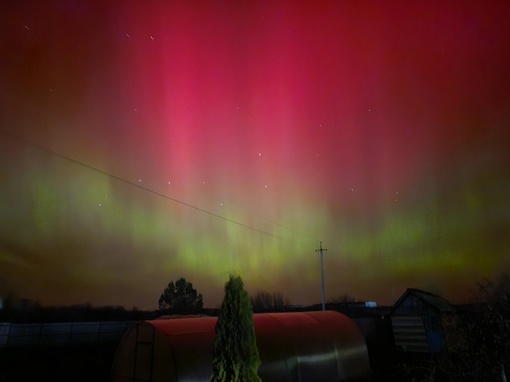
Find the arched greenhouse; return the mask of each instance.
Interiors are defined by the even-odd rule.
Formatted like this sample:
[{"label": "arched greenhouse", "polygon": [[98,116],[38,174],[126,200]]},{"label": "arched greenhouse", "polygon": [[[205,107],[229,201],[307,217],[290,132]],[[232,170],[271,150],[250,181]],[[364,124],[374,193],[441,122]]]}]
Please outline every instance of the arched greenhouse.
[{"label": "arched greenhouse", "polygon": [[[347,381],[363,379],[368,376],[370,370],[368,353],[364,337],[354,321],[341,313],[330,311],[312,312],[272,313],[255,314],[253,316],[261,364],[258,372],[263,381]],[[188,381],[209,381],[212,371],[213,347],[217,317],[190,318],[144,321],[132,327],[124,336],[116,352],[112,369],[112,376],[114,382],[155,381],[175,382]]]}]

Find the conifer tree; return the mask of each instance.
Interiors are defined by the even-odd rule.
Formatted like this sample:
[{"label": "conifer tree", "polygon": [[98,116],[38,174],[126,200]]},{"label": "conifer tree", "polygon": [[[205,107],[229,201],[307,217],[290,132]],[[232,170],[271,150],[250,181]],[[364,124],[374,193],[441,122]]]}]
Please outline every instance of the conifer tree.
[{"label": "conifer tree", "polygon": [[170,282],[161,295],[159,301],[159,309],[161,313],[178,314],[192,314],[201,313],[203,308],[203,299],[202,294],[198,293],[196,289],[194,288],[192,283],[181,277],[175,282]]},{"label": "conifer tree", "polygon": [[211,377],[211,382],[257,382],[261,381],[257,373],[260,362],[256,341],[255,330],[253,322],[253,311],[249,295],[244,289],[244,284],[240,276],[230,275],[229,281],[225,285],[225,294],[216,326],[216,336],[214,344],[213,373]]}]

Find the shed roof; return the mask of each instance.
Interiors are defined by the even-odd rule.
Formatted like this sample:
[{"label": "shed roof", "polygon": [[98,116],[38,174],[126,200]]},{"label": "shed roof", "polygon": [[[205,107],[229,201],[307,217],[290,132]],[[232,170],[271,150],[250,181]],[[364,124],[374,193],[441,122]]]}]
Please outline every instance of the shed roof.
[{"label": "shed roof", "polygon": [[402,302],[410,296],[414,296],[425,304],[440,312],[451,312],[455,310],[455,308],[452,304],[442,297],[438,295],[428,292],[413,288],[408,288],[401,297],[397,300],[392,309],[390,313],[391,314],[400,306]]}]

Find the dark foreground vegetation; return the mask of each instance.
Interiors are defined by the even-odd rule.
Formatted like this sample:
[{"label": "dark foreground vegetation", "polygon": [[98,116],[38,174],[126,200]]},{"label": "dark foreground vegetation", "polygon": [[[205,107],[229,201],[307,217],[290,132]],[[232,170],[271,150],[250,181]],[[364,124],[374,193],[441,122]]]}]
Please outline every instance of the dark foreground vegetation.
[{"label": "dark foreground vegetation", "polygon": [[15,348],[6,348],[0,349],[0,381],[5,382],[94,382],[105,382],[110,381],[110,372],[115,350],[118,345],[117,341],[108,343],[66,346]]}]

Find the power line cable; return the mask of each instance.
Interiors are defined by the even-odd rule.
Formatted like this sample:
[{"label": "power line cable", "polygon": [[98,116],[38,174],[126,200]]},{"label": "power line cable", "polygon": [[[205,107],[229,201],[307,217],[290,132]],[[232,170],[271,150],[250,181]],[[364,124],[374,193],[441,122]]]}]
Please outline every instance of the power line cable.
[{"label": "power line cable", "polygon": [[[281,240],[294,241],[299,242],[299,241],[282,237],[274,234],[239,222],[220,215],[169,196],[136,183],[83,162],[28,140],[8,132],[0,129],[0,134],[1,134],[7,137],[43,151],[52,155],[101,174],[121,182],[125,183],[143,190],[158,196],[201,212],[217,218],[222,219],[230,223],[261,233],[265,235],[274,237]],[[270,220],[274,224],[280,224]]]}]

